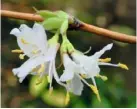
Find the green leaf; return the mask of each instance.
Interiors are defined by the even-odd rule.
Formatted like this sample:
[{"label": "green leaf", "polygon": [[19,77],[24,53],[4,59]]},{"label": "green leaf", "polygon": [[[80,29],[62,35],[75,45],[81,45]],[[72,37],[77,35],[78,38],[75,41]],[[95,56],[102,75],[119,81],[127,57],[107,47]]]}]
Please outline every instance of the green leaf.
[{"label": "green leaf", "polygon": [[64,20],[65,19],[62,19],[57,17],[54,17],[50,18],[44,21],[43,24],[44,28],[47,30],[51,30],[60,28]]},{"label": "green leaf", "polygon": [[60,31],[63,36],[64,32],[65,34],[68,28],[68,19],[67,19],[62,23]]},{"label": "green leaf", "polygon": [[53,12],[46,10],[39,10],[41,11],[37,11],[37,15],[38,14],[44,18],[45,19],[52,18],[53,17],[57,17],[57,15]]},{"label": "green leaf", "polygon": [[54,12],[58,17],[63,18],[68,18],[70,16],[68,14],[63,11],[56,11]]},{"label": "green leaf", "polygon": [[39,77],[37,76],[33,76],[31,79],[29,86],[29,90],[32,95],[36,97],[40,95],[44,89],[48,84],[46,77],[44,79],[43,77],[42,83],[41,83],[37,85],[36,84],[37,81]]}]

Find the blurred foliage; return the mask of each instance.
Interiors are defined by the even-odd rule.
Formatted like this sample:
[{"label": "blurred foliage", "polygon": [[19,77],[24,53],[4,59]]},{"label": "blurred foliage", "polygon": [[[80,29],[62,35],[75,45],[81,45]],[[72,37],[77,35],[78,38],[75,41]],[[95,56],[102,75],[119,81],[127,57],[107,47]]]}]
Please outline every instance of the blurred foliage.
[{"label": "blurred foliage", "polygon": [[[25,23],[32,26],[34,22],[30,22],[22,20],[13,19],[9,19],[2,17],[2,32],[2,43],[1,47],[2,55],[2,68],[1,77],[2,81],[1,85],[2,91],[1,101],[2,107],[22,107],[27,108],[29,107],[34,108],[41,107],[39,108],[48,107],[71,107],[75,108],[94,107],[105,107],[103,108],[112,107],[136,107],[136,61],[136,45],[126,44],[121,42],[113,41],[104,37],[89,33],[80,31],[69,31],[68,34],[70,40],[74,45],[78,49],[84,52],[92,45],[92,49],[88,55],[90,55],[101,49],[105,45],[109,43],[114,42],[114,46],[110,52],[106,52],[103,57],[111,56],[114,63],[116,63],[120,61],[127,64],[129,68],[129,71],[122,70],[117,68],[105,67],[101,67],[102,73],[100,74],[108,76],[108,81],[105,82],[97,78],[96,79],[102,102],[100,104],[97,100],[96,97],[90,89],[85,85],[81,96],[76,96],[72,94],[71,95],[70,103],[66,106],[64,105],[65,93],[66,95],[65,89],[57,84],[54,79],[53,84],[54,88],[53,93],[49,96],[49,86],[46,78],[43,78],[42,84],[36,85],[37,76],[29,76],[24,80],[22,84],[19,85],[18,78],[14,76],[12,72],[12,68],[19,67],[24,61],[20,61],[17,54],[11,54],[12,49],[18,48],[16,40],[14,36],[9,35],[11,29],[18,27],[20,24]],[[77,0],[19,0],[3,0],[1,5],[2,9],[17,11],[34,13],[33,6],[38,9],[55,10],[62,10],[67,12],[77,17],[84,22],[106,28],[123,33],[135,35],[135,13],[134,15],[135,7],[134,9],[135,0],[127,1],[129,0],[86,0],[83,2]],[[60,62],[59,60],[60,58],[58,54],[56,64],[58,66]],[[63,67],[57,70],[61,75],[63,68]],[[48,38],[52,36],[53,34],[48,33]],[[117,9],[120,9],[120,14],[118,14]]]},{"label": "blurred foliage", "polygon": [[37,84],[38,80],[39,77],[37,76],[33,76],[30,81],[29,89],[31,94],[36,97],[40,95],[41,95],[41,94],[43,91],[44,87],[46,87],[48,83],[47,82],[46,76],[44,79],[43,77],[41,83]]}]

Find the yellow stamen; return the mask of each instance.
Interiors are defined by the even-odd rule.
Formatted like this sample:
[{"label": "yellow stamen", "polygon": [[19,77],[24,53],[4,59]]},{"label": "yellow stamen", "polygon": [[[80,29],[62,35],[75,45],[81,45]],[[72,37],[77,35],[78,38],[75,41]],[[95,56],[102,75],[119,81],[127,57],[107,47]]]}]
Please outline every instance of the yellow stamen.
[{"label": "yellow stamen", "polygon": [[99,100],[100,103],[101,101],[100,97],[97,87],[93,86],[95,85],[90,85],[90,87],[96,95],[98,100]]},{"label": "yellow stamen", "polygon": [[38,75],[39,74],[44,71],[45,66],[43,65],[45,64],[41,64],[41,66],[38,71]]},{"label": "yellow stamen", "polygon": [[129,67],[128,69],[127,65],[120,63],[118,63],[118,66],[124,69],[129,70]]},{"label": "yellow stamen", "polygon": [[81,74],[82,79],[83,78],[86,78],[86,74]]},{"label": "yellow stamen", "polygon": [[38,84],[42,83],[42,78],[38,78],[36,84],[36,85],[40,85]]},{"label": "yellow stamen", "polygon": [[107,58],[103,59],[99,59],[99,62],[110,62],[111,60],[111,58]]},{"label": "yellow stamen", "polygon": [[69,105],[68,104],[70,100],[70,95],[68,91],[67,92],[65,100],[65,105]]},{"label": "yellow stamen", "polygon": [[24,44],[29,44],[27,41],[22,38],[21,37],[21,42]]},{"label": "yellow stamen", "polygon": [[37,54],[38,52],[38,50],[33,50],[32,52],[33,54]]},{"label": "yellow stamen", "polygon": [[53,87],[50,87],[49,91],[49,95],[51,95],[53,91]]},{"label": "yellow stamen", "polygon": [[107,76],[103,76],[99,74],[95,76],[99,78],[100,78],[104,81],[108,80]]},{"label": "yellow stamen", "polygon": [[17,49],[10,51],[13,53],[23,53],[23,50]]},{"label": "yellow stamen", "polygon": [[48,83],[52,82],[50,80],[50,78],[51,77],[47,76]]},{"label": "yellow stamen", "polygon": [[19,57],[22,61],[23,60],[25,55],[26,54],[20,54]]}]

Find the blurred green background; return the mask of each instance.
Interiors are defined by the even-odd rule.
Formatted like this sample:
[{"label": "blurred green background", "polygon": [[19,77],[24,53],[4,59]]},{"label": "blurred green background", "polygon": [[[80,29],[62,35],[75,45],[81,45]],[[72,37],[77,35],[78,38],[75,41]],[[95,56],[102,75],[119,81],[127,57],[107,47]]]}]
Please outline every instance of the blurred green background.
[{"label": "blurred green background", "polygon": [[[83,92],[81,96],[76,96],[71,93],[71,98],[70,102],[68,106],[64,106],[65,93],[65,89],[58,85],[54,80],[53,84],[54,88],[53,94],[49,97],[48,90],[48,84],[46,78],[43,83],[35,87],[36,76],[29,76],[24,80],[22,84],[19,83],[17,77],[14,76],[12,72],[12,68],[18,67],[26,60],[19,60],[18,55],[16,54],[12,54],[10,50],[18,48],[16,40],[14,36],[9,35],[11,29],[18,27],[20,24],[25,23],[32,27],[34,22],[27,21],[21,20],[13,19],[2,17],[1,21],[2,27],[1,34],[2,32],[1,52],[2,58],[1,87],[1,103],[2,107],[30,107],[34,108],[38,107],[42,108],[45,107],[71,107],[75,108],[88,107],[86,108],[93,107],[136,107],[136,44],[129,44],[116,41],[100,36],[93,34],[81,31],[69,31],[68,33],[69,39],[73,44],[76,48],[84,52],[92,45],[92,49],[88,55],[91,55],[109,43],[115,43],[111,51],[105,53],[102,57],[111,57],[113,63],[123,62],[128,65],[129,71],[117,68],[109,67],[101,67],[101,74],[108,76],[108,81],[105,82],[97,78],[96,80],[101,97],[102,101],[101,103],[98,102],[95,95],[93,93],[87,86],[84,86]],[[40,10],[40,9],[53,10],[62,10],[67,12],[73,15],[83,21],[90,24],[127,34],[135,35],[136,21],[136,0],[83,0],[85,1],[77,0],[2,0],[1,7],[2,9],[23,12],[33,13],[35,12],[32,8],[33,6]],[[58,66],[60,62],[60,58],[58,53],[57,59],[56,66]],[[61,74],[63,67],[57,71]],[[52,36],[52,34],[48,33],[48,37]]]}]

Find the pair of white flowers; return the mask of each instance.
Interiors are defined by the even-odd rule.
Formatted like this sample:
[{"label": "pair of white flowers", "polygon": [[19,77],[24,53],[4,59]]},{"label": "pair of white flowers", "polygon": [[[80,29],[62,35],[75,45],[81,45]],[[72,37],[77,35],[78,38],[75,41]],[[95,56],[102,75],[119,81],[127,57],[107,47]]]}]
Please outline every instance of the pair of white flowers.
[{"label": "pair of white flowers", "polygon": [[[71,43],[69,42],[67,38],[63,38],[63,42],[61,46],[61,50],[64,68],[65,68],[60,78],[56,72],[55,63],[56,54],[59,48],[58,37],[59,39],[59,33],[54,35],[53,38],[52,38],[47,41],[47,37],[44,29],[42,25],[35,23],[33,27],[34,28],[29,28],[27,25],[23,24],[19,28],[15,28],[11,30],[10,34],[15,35],[17,38],[17,42],[20,49],[16,49],[11,51],[17,53],[22,53],[19,55],[20,59],[24,59],[24,56],[28,56],[29,58],[27,61],[18,68],[14,68],[13,71],[14,75],[16,75],[19,77],[19,81],[22,82],[28,74],[37,75],[38,75],[40,79],[39,79],[38,83],[40,83],[43,76],[47,76],[50,84],[50,89],[52,89],[52,82],[53,76],[57,82],[58,83],[66,88],[67,92],[66,103],[66,105],[69,100],[69,92],[71,92],[77,95],[81,95],[83,88],[83,83],[90,87],[97,96],[99,100],[101,100],[100,99],[97,87],[95,80],[95,77],[99,77],[103,79],[103,80],[107,80],[107,76],[102,76],[99,74],[100,70],[99,66],[105,65],[109,66],[120,67],[125,69],[128,70],[128,68],[126,65],[119,63],[120,64],[115,64],[107,63],[112,59],[108,58],[104,59],[100,59],[100,58],[104,53],[106,51],[111,49],[113,45],[114,44],[109,44],[103,48],[103,49],[91,56],[87,56],[82,53],[75,50]],[[93,85],[90,84],[86,82],[86,79],[91,79],[93,83]]]}]

